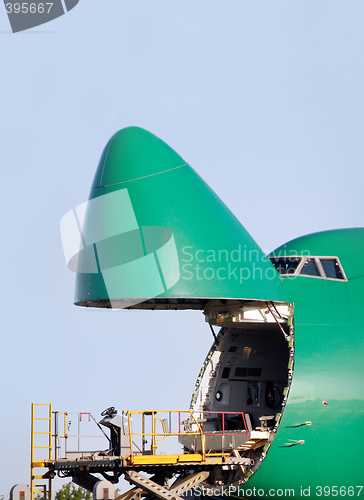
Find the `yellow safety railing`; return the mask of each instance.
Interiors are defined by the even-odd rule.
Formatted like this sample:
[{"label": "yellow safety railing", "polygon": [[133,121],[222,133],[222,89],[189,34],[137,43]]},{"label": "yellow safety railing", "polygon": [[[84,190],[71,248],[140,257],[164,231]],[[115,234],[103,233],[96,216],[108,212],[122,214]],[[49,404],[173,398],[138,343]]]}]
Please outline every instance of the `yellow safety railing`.
[{"label": "yellow safety railing", "polygon": [[[53,411],[54,423],[54,435],[53,433],[54,441],[54,449],[53,458],[58,460],[59,456],[59,452],[61,448],[59,439],[64,439],[64,446],[65,452],[67,449],[67,441],[68,437],[67,428],[67,420],[68,412]],[[60,433],[62,428],[63,424],[63,434]],[[59,421],[59,415],[61,418],[61,424]]]},{"label": "yellow safety railing", "polygon": [[[201,456],[201,460],[204,462],[206,457],[227,455],[230,453],[218,452],[206,452],[204,436],[212,435],[217,436],[235,436],[248,435],[248,431],[244,413],[236,412],[215,412],[184,410],[152,410],[148,411],[123,411],[124,419],[127,419],[127,430],[124,426],[123,433],[129,438],[130,456],[131,462],[134,462],[134,454],[141,455],[148,454],[144,448],[144,444],[148,436],[151,440],[150,454],[156,455],[157,443],[164,441],[166,437],[175,436],[175,437],[186,436],[197,436],[200,442]],[[221,427],[220,431],[216,430],[212,431],[204,430],[202,425],[212,416],[219,417]],[[241,419],[241,431],[229,431],[226,424],[228,417],[233,415],[238,415]],[[133,421],[136,416],[141,416],[141,427],[140,432],[136,431],[137,424]],[[172,432],[172,416],[177,416],[177,428]],[[151,417],[150,432],[146,431],[146,417]],[[166,426],[167,420],[160,417],[164,414],[169,417],[169,426],[167,430]],[[137,446],[135,442],[140,437],[142,441],[141,447]],[[161,427],[161,431],[157,431],[157,425],[158,421]],[[133,444],[139,451],[139,453],[134,451]]]},{"label": "yellow safety railing", "polygon": [[[162,441],[168,436],[173,436],[177,437],[183,435],[195,435],[200,436],[203,461],[205,458],[205,451],[203,435],[203,431],[201,426],[191,410],[183,411],[175,410],[161,411],[152,410],[150,411],[124,411],[123,414],[128,418],[128,431],[123,433],[129,436],[130,452],[130,458],[132,462],[134,453],[133,451],[134,437],[142,437],[142,443],[144,443],[146,436],[151,437],[151,450],[154,455],[157,448],[156,442]],[[167,433],[165,423],[160,417],[156,417],[157,413],[161,413],[174,414],[178,415],[178,432],[171,432],[170,428]],[[181,431],[181,423],[182,425],[181,416],[183,414],[187,414],[198,429],[198,431]],[[142,419],[142,432],[132,432],[132,415],[141,415]],[[151,432],[146,432],[145,419],[146,416],[152,416],[151,428]],[[156,429],[157,420],[161,422],[163,431],[162,433],[158,433]],[[157,439],[157,437],[161,437],[161,439]]]},{"label": "yellow safety railing", "polygon": [[63,421],[64,433],[62,436],[61,434],[57,437],[62,438],[68,438],[67,429],[67,420],[68,412],[57,412],[59,415],[63,415],[64,417]]},{"label": "yellow safety railing", "polygon": [[[123,466],[174,465],[185,463],[206,463],[210,464],[224,463],[231,452],[231,443],[245,442],[249,437],[244,413],[240,412],[197,411],[191,410],[167,410],[131,411],[122,411],[121,421],[120,450]],[[75,451],[67,451],[67,444],[68,438],[80,437],[80,432],[74,436],[68,434],[68,412],[52,412],[52,404],[32,404],[31,439],[31,500],[35,500],[36,494],[40,494],[46,500],[51,500],[51,479],[43,479],[43,475],[36,474],[35,470],[48,467],[49,463],[60,459],[59,454],[62,450],[62,462],[75,460],[72,455]],[[167,437],[178,438],[179,444],[185,449],[175,452],[176,439],[169,440],[165,443]],[[41,449],[46,450],[41,461],[38,456]],[[36,480],[43,480],[43,484],[36,484]],[[62,449],[59,439],[63,437]],[[81,419],[84,413],[80,413],[78,418]],[[54,415],[54,427],[51,423]],[[53,437],[55,442],[52,448],[52,441]],[[98,425],[94,418],[87,413],[94,421]],[[80,451],[79,443],[76,452]],[[60,415],[62,420],[57,423]],[[110,443],[110,439],[103,433]],[[97,436],[83,436],[88,438]],[[40,422],[44,424],[41,429]]]}]

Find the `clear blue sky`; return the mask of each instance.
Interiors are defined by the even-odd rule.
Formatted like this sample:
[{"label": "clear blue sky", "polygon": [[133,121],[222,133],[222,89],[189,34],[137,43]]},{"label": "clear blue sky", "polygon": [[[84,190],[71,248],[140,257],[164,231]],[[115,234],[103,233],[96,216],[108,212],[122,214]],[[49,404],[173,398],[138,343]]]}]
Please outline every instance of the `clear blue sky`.
[{"label": "clear blue sky", "polygon": [[200,312],[86,311],[72,305],[74,275],[66,268],[59,233],[59,220],[69,210],[85,200],[103,147],[114,132],[126,126],[138,124],[162,138],[189,162],[225,202],[266,252],[297,236],[326,229],[363,226],[364,143],[363,138],[364,98],[363,31],[364,3],[360,0],[173,0],[82,0],[72,11],[49,24],[13,35],[4,8],[0,7],[1,181],[1,286],[2,308],[1,334],[0,493],[6,495],[13,483],[29,482],[30,402],[50,402],[60,411],[90,411],[96,416],[109,405],[127,409],[160,408],[187,408],[196,377],[212,339]]}]

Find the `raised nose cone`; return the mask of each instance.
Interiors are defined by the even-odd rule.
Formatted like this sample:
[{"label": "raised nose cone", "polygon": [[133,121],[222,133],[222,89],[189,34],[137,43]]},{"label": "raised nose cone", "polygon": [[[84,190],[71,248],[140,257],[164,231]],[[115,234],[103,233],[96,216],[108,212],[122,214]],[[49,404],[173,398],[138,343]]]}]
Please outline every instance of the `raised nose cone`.
[{"label": "raised nose cone", "polygon": [[110,140],[104,150],[91,188],[106,186],[133,181],[149,176],[159,174],[168,170],[180,167],[186,162],[173,150],[157,137],[144,129],[137,127],[128,127],[117,132]]},{"label": "raised nose cone", "polygon": [[[103,151],[91,190],[89,202],[79,210],[83,236],[83,249],[79,253],[78,260],[75,303],[79,305],[99,307],[169,308],[203,308],[208,300],[217,298],[226,299],[289,301],[287,290],[276,270],[246,230],[213,191],[177,153],[156,136],[138,127],[130,127],[116,133]],[[223,177],[228,181],[228,170],[224,169]]]}]

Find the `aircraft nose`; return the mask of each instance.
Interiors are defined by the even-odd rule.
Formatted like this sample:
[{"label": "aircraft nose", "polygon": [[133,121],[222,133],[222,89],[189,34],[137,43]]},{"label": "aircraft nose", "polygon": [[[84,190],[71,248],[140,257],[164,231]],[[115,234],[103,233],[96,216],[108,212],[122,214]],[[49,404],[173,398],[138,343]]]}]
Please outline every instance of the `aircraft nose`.
[{"label": "aircraft nose", "polygon": [[211,299],[229,299],[289,301],[288,292],[277,271],[250,235],[226,206],[184,159],[163,141],[151,133],[138,127],[130,127],[121,130],[114,135],[104,149],[96,173],[88,202],[76,207],[78,222],[73,224],[72,234],[81,235],[78,226],[82,228],[82,252],[79,244],[72,246],[70,267],[77,272],[75,304],[96,307],[154,307],[154,303],[161,307],[202,308],[204,303]]},{"label": "aircraft nose", "polygon": [[177,168],[185,164],[182,159],[173,149],[169,147],[161,140],[153,134],[139,127],[128,127],[119,131],[112,137],[104,150],[99,163],[92,186],[93,188],[110,186],[143,178],[154,175]]}]

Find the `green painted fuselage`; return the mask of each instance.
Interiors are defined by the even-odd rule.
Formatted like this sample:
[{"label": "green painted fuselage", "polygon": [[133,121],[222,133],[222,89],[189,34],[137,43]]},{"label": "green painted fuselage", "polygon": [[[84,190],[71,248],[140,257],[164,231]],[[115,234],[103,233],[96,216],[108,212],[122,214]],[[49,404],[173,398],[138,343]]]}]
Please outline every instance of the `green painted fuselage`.
[{"label": "green painted fuselage", "polygon": [[[337,256],[340,260],[348,281],[331,280],[307,276],[285,277],[284,281],[291,294],[291,299],[294,305],[295,341],[295,362],[292,384],[287,403],[277,434],[262,465],[244,487],[248,489],[263,489],[269,495],[270,489],[273,496],[283,495],[298,498],[309,494],[313,497],[353,496],[357,497],[364,482],[364,460],[362,456],[364,416],[364,373],[363,358],[364,330],[363,326],[364,266],[362,259],[364,252],[364,228],[329,231],[305,236],[292,241],[276,250],[273,255],[302,255]],[[305,443],[292,446],[287,445],[301,440]],[[311,425],[296,426],[309,420]]]},{"label": "green painted fuselage", "polygon": [[[245,498],[287,496],[292,498],[330,496],[358,496],[359,488],[364,482],[364,460],[362,455],[364,418],[363,314],[364,296],[364,229],[352,229],[323,232],[296,239],[277,249],[275,255],[293,255],[334,256],[339,258],[347,280],[337,280],[310,276],[282,277],[241,224],[215,194],[182,158],[158,138],[139,128],[132,127],[118,132],[110,141],[102,155],[90,194],[90,201],[118,192],[124,196],[110,208],[105,205],[97,223],[103,228],[111,220],[122,220],[127,210],[132,224],[124,225],[125,241],[133,241],[133,251],[125,252],[120,258],[120,247],[112,248],[116,232],[110,225],[109,246],[102,244],[99,228],[91,227],[89,246],[95,249],[95,271],[78,272],[75,303],[82,306],[101,307],[126,307],[127,300],[132,299],[131,307],[157,309],[206,309],[214,301],[240,301],[245,304],[270,302],[294,305],[295,358],[292,382],[281,420],[273,442],[260,466],[236,494]],[[153,282],[160,279],[160,291],[153,296]],[[114,274],[109,269],[115,270],[115,276],[109,288],[105,276]],[[148,235],[153,234],[153,240],[148,248]],[[160,228],[169,229],[168,238]],[[101,264],[103,258],[106,263],[104,273]],[[180,269],[176,273],[177,256]]]}]

